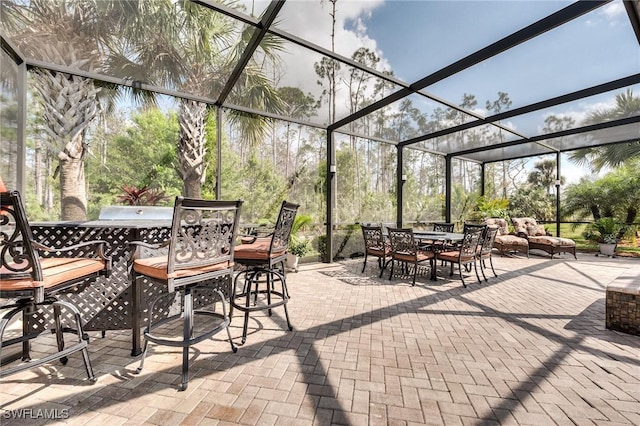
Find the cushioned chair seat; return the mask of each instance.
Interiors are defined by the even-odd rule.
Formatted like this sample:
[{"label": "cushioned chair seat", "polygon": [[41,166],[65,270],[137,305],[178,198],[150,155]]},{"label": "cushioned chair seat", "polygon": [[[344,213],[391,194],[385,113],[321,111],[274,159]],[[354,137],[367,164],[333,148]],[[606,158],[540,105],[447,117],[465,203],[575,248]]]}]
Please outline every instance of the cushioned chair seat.
[{"label": "cushioned chair seat", "polygon": [[266,260],[270,258],[275,258],[281,256],[286,250],[286,248],[279,249],[275,249],[270,253],[271,238],[258,238],[252,243],[244,243],[236,246],[234,252],[234,258],[237,259],[260,260]]},{"label": "cushioned chair seat", "polygon": [[[47,289],[51,288],[63,283],[80,279],[88,275],[93,274],[105,269],[105,261],[100,259],[76,258],[41,258],[40,262],[43,274],[43,281],[34,281],[30,276],[16,279],[0,279],[0,289],[3,291],[15,291],[33,289],[40,287]],[[4,267],[0,269],[0,274],[8,274],[10,271]]]},{"label": "cushioned chair seat", "polygon": [[[442,252],[438,253],[438,259],[453,262],[458,262],[459,257],[460,259],[459,251],[448,251],[446,252]],[[473,256],[464,256],[463,255],[462,260],[471,260],[475,257]]]},{"label": "cushioned chair seat", "polygon": [[503,256],[507,252],[515,251],[516,252],[520,251],[528,255],[529,248],[529,244],[527,239],[513,235],[500,235],[496,237],[494,245]]},{"label": "cushioned chair seat", "polygon": [[388,247],[381,248],[379,247],[371,247],[367,249],[367,253],[374,256],[388,256],[390,253],[390,248]]},{"label": "cushioned chair seat", "polygon": [[136,259],[134,262],[134,271],[157,279],[166,280],[170,278],[181,278],[219,270],[222,270],[233,266],[233,262],[226,261],[211,265],[207,265],[202,267],[197,268],[177,269],[172,274],[168,274],[168,255],[160,256],[141,259]]},{"label": "cushioned chair seat", "polygon": [[415,256],[407,254],[397,253],[394,254],[393,258],[398,261],[415,262],[419,262],[428,260],[434,258],[434,252],[418,252]]}]

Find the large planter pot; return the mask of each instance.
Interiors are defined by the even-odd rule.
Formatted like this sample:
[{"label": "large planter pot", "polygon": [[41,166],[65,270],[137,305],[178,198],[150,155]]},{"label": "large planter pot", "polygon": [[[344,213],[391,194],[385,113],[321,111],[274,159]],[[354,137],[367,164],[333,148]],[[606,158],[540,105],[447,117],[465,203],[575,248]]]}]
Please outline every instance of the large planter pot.
[{"label": "large planter pot", "polygon": [[299,257],[290,253],[287,253],[285,261],[285,266],[290,269],[295,270],[296,273],[298,270]]},{"label": "large planter pot", "polygon": [[617,244],[599,243],[600,253],[600,254],[608,256],[614,256],[616,247],[617,247]]}]

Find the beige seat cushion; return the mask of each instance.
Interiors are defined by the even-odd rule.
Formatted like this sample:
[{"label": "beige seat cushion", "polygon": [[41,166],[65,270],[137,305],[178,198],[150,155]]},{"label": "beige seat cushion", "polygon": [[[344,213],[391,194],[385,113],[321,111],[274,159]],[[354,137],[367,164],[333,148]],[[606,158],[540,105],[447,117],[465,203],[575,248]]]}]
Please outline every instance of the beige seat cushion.
[{"label": "beige seat cushion", "polygon": [[502,245],[517,246],[527,247],[528,243],[527,239],[513,235],[498,235],[495,240],[497,243]]},{"label": "beige seat cushion", "polygon": [[[244,259],[251,260],[265,260],[269,259],[269,251],[271,240],[271,238],[258,238],[253,243],[236,245],[234,249],[234,258],[240,260]],[[284,253],[285,249],[280,249],[271,254],[272,258],[282,255]]]},{"label": "beige seat cushion", "polygon": [[393,259],[400,261],[414,262],[418,261],[419,262],[428,260],[434,258],[434,252],[426,252],[418,251],[416,257],[411,255],[400,253],[393,253]]},{"label": "beige seat cushion", "polygon": [[[43,274],[43,281],[39,282],[34,280],[29,277],[24,277],[16,279],[4,279],[0,280],[0,291],[15,291],[33,289],[40,287],[46,289],[54,287],[66,282],[73,281],[98,272],[105,268],[105,264],[104,260],[84,258],[41,258],[40,262]],[[1,274],[12,274],[8,269],[2,267]]]},{"label": "beige seat cushion", "polygon": [[576,245],[575,241],[566,238],[545,236],[530,236],[529,241],[536,244],[547,245],[554,247],[573,247]]},{"label": "beige seat cushion", "polygon": [[134,260],[134,269],[137,273],[149,276],[157,279],[166,280],[170,278],[180,278],[187,277],[229,268],[233,266],[233,262],[226,261],[206,266],[175,270],[172,274],[168,274],[168,255],[160,256]]},{"label": "beige seat cushion", "polygon": [[460,252],[458,251],[449,251],[445,252],[442,252],[437,254],[437,258],[441,260],[457,263],[459,259],[463,262],[473,260],[475,256],[472,255],[468,256],[462,256],[460,259]]},{"label": "beige seat cushion", "polygon": [[491,227],[494,226],[498,227],[498,236],[504,235],[508,235],[509,233],[508,221],[502,218],[487,218],[484,222],[487,226]]}]

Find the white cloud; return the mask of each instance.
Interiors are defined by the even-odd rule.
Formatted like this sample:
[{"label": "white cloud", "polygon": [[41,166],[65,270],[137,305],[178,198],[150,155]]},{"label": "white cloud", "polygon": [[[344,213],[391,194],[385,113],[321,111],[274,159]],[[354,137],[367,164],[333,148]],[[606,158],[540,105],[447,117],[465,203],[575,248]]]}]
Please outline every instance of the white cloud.
[{"label": "white cloud", "polygon": [[[327,50],[331,50],[331,32],[332,22],[330,2],[302,1],[291,1],[286,3],[278,17],[277,27],[296,36],[309,41]],[[366,21],[373,9],[384,3],[380,0],[362,2],[337,2],[335,37],[335,51],[339,54],[349,58],[359,47],[365,47],[373,51],[381,58],[380,67],[385,70],[390,68],[382,53],[378,48],[376,41],[366,35]],[[295,50],[295,54],[282,55],[283,63],[281,69],[283,74],[278,85],[299,87],[305,92],[311,92],[316,98],[320,96],[321,88],[316,82],[318,78],[314,70],[314,63],[321,61],[321,55],[291,47]],[[337,94],[336,106],[338,117],[343,116],[347,114],[348,94],[347,90],[343,87]],[[326,119],[327,107],[323,106],[321,112],[320,120]]]},{"label": "white cloud", "polygon": [[[599,111],[611,110],[611,109],[615,108],[616,103],[614,97],[613,97],[605,101],[590,103],[585,102],[578,104],[576,109],[561,112],[553,111],[549,111],[544,114],[545,119],[550,116],[554,116],[560,118],[567,117],[573,119],[576,125],[577,126],[582,125],[590,114]],[[538,135],[543,133],[543,125],[539,125],[537,129]]]},{"label": "white cloud", "polygon": [[602,7],[601,12],[605,19],[610,20],[615,20],[622,16],[626,15],[625,8],[621,0],[620,1],[612,2]]}]

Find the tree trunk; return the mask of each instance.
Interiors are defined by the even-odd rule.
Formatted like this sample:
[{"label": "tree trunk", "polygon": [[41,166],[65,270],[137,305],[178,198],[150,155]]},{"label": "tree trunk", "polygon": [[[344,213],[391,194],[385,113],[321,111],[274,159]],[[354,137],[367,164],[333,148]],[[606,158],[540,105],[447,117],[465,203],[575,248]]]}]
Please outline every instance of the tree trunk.
[{"label": "tree trunk", "polygon": [[[54,193],[52,185],[52,179],[45,179],[45,190],[44,192],[45,196],[44,203],[44,207],[47,213],[52,213],[54,208]],[[53,159],[51,156],[46,156],[46,165],[47,175],[50,176],[53,174],[53,165],[52,167]]]},{"label": "tree trunk", "polygon": [[35,86],[42,98],[43,106],[43,116],[47,125],[45,129],[58,148],[61,197],[61,220],[69,220],[82,221],[87,219],[87,202],[84,169],[84,157],[86,152],[85,133],[87,129],[96,115],[97,107],[96,94],[100,91],[93,85],[93,80],[77,76],[45,70],[36,69]]},{"label": "tree trunk", "polygon": [[36,197],[38,204],[44,207],[44,182],[45,176],[43,171],[44,163],[42,144],[42,140],[38,137],[35,142],[34,158],[35,178],[35,189]]},{"label": "tree trunk", "polygon": [[183,181],[183,192],[184,196],[194,198],[201,198],[201,191],[205,178],[206,166],[205,162],[206,150],[206,135],[205,124],[207,113],[207,104],[191,100],[182,100],[180,103],[180,113],[179,118],[180,132],[178,144],[178,173]]},{"label": "tree trunk", "polygon": [[83,159],[67,157],[61,158],[59,163],[60,171],[61,205],[62,220],[83,221],[87,219],[87,199]]}]

